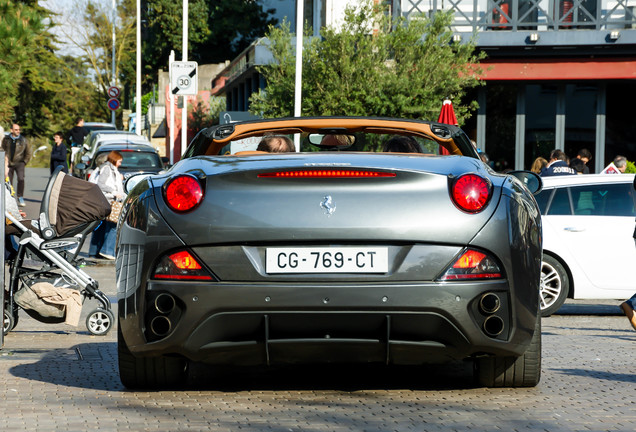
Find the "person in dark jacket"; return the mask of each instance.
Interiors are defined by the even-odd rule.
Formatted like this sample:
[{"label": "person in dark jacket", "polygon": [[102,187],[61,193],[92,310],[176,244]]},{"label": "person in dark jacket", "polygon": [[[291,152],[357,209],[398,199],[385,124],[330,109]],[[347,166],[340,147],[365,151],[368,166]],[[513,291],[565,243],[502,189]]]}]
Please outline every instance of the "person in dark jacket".
[{"label": "person in dark jacket", "polygon": [[71,147],[71,151],[70,164],[72,170],[76,155],[80,150],[83,144],[85,137],[88,135],[89,131],[84,125],[84,119],[80,117],[76,121],[76,125],[70,130],[68,139]]},{"label": "person in dark jacket", "polygon": [[30,144],[25,137],[20,134],[21,129],[18,124],[12,124],[11,134],[4,137],[2,141],[2,150],[8,155],[9,161],[9,170],[7,175],[11,184],[15,172],[18,178],[17,185],[18,204],[22,207],[26,205],[23,198],[25,183],[25,168],[32,156]]},{"label": "person in dark jacket", "polygon": [[548,176],[571,175],[576,175],[576,171],[568,165],[567,161],[567,157],[563,151],[558,149],[556,149],[551,152],[550,156],[550,160],[547,166],[541,170],[540,175],[541,177]]},{"label": "person in dark jacket", "polygon": [[51,152],[50,165],[50,169],[51,175],[59,165],[63,166],[62,172],[63,171],[68,174],[67,157],[67,149],[64,143],[63,132],[56,132],[54,135],[54,143],[55,143]]}]

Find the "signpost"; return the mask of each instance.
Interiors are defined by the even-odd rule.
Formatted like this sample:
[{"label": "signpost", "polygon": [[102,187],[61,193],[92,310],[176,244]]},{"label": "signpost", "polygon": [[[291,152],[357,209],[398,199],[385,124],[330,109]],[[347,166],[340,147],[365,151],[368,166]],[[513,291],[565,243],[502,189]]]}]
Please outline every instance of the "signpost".
[{"label": "signpost", "polygon": [[179,62],[172,62],[170,71],[171,93],[175,95],[196,95],[198,90],[198,85],[197,70],[198,66],[197,62],[185,61]]},{"label": "signpost", "polygon": [[107,92],[109,97],[112,98],[118,98],[120,94],[121,93],[119,88],[115,86],[112,86],[108,88]]},{"label": "signpost", "polygon": [[109,98],[110,99],[106,102],[108,107],[113,113],[120,108],[121,104],[118,98],[119,97],[121,92],[119,88],[115,86],[110,86],[107,91],[107,94]]},{"label": "signpost", "polygon": [[113,112],[119,109],[120,107],[120,102],[118,99],[114,98],[110,98],[107,103],[108,108]]}]

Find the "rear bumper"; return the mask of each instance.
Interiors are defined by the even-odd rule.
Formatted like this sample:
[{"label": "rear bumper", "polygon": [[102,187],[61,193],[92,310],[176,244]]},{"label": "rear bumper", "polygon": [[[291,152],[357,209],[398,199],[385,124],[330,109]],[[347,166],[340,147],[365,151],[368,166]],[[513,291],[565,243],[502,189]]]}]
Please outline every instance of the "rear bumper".
[{"label": "rear bumper", "polygon": [[[288,285],[221,283],[181,283],[152,281],[138,295],[119,299],[120,327],[131,352],[139,356],[176,355],[207,363],[245,365],[325,362],[360,362],[398,364],[416,364],[440,362],[480,355],[520,356],[529,344],[534,328],[537,306],[512,303],[507,281],[442,284],[424,284]],[[478,304],[484,293],[495,293],[502,302],[497,312],[483,312]],[[503,327],[501,333],[488,335],[484,328],[485,321],[493,317],[500,319]]]}]

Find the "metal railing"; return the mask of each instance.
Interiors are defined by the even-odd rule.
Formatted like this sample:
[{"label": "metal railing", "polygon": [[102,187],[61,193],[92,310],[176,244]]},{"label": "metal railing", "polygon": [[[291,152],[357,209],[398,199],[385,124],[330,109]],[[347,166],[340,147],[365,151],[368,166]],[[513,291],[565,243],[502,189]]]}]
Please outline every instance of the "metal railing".
[{"label": "metal railing", "polygon": [[405,16],[413,16],[420,13],[429,15],[439,10],[454,10],[455,18],[452,28],[454,32],[497,31],[504,30],[515,31],[526,30],[553,31],[581,29],[593,30],[636,29],[636,0],[401,0],[401,13]]}]

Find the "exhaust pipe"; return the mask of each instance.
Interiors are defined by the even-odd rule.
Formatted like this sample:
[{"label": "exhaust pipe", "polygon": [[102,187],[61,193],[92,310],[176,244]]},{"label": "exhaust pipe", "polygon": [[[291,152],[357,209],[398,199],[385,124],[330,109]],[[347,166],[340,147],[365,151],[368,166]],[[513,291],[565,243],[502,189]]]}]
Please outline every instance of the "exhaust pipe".
[{"label": "exhaust pipe", "polygon": [[504,328],[504,323],[503,319],[495,315],[490,315],[492,316],[487,317],[483,324],[483,329],[486,334],[490,337],[495,337],[499,335],[503,332]]},{"label": "exhaust pipe", "polygon": [[170,332],[171,328],[171,321],[167,317],[163,316],[157,316],[151,320],[150,328],[154,335],[160,337],[164,337]]},{"label": "exhaust pipe", "polygon": [[159,313],[164,314],[169,314],[173,310],[176,305],[175,300],[173,296],[168,294],[162,293],[157,296],[154,302],[155,308]]},{"label": "exhaust pipe", "polygon": [[480,309],[483,313],[490,314],[494,313],[500,309],[501,303],[500,298],[496,294],[492,293],[486,293],[480,298],[479,305]]}]

